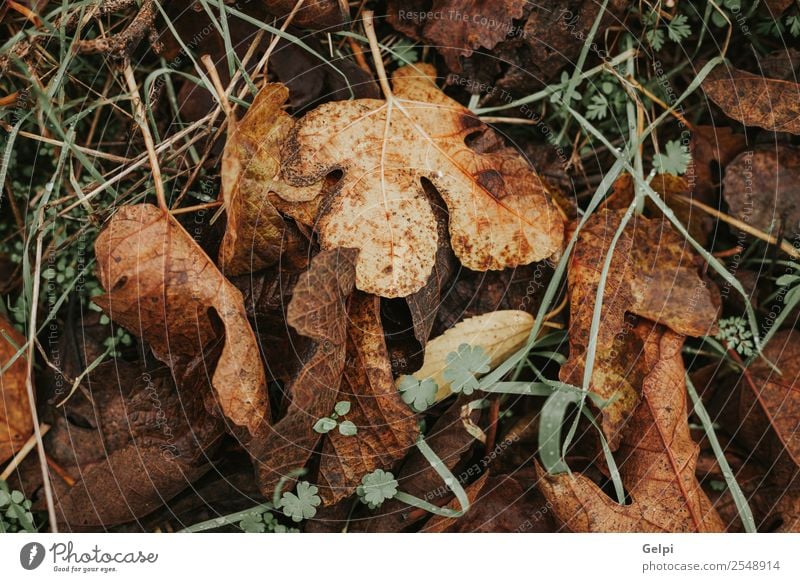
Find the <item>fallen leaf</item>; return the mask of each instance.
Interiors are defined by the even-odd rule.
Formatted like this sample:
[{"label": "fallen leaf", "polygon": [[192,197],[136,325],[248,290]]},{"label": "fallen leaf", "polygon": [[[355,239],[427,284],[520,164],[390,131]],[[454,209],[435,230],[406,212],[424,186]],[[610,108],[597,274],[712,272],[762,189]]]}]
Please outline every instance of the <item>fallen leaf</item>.
[{"label": "fallen leaf", "polygon": [[800,85],[795,82],[769,78],[733,68],[716,67],[706,78],[701,85],[707,96],[729,117],[747,126],[755,126],[772,131],[796,134],[800,133]]},{"label": "fallen leaf", "polygon": [[9,364],[20,348],[25,345],[26,340],[7,320],[0,316],[0,369],[9,366],[0,376],[0,463],[3,463],[17,453],[34,431],[26,385],[27,373],[27,358],[21,355],[13,364]]},{"label": "fallen leaf", "polygon": [[[503,0],[490,4],[484,0],[433,0],[433,2],[402,2],[391,0],[388,6],[388,21],[394,28],[414,38],[436,47],[450,70],[456,72],[462,72],[461,57],[469,57],[475,50],[480,48],[491,50],[515,30],[515,20],[519,21],[526,14],[527,0]],[[429,14],[437,15],[432,18],[425,18]]]},{"label": "fallen leaf", "polygon": [[317,224],[322,248],[359,248],[355,285],[361,290],[386,297],[405,297],[426,285],[434,265],[438,244],[436,220],[419,180],[429,179],[448,207],[451,246],[463,265],[476,270],[500,269],[536,261],[557,253],[563,244],[563,222],[539,177],[514,149],[484,155],[476,153],[465,144],[466,137],[492,131],[460,104],[446,96],[436,86],[434,69],[428,65],[400,68],[394,75],[394,91],[385,101],[364,99],[322,105],[299,120],[284,149],[283,175],[291,184],[312,185],[337,169],[344,172],[337,191]]},{"label": "fallen leaf", "polygon": [[[58,495],[57,511],[60,520],[71,529],[107,527],[140,519],[167,503],[211,468],[208,463],[223,435],[223,424],[205,411],[204,396],[211,392],[204,366],[196,366],[183,378],[184,386],[177,387],[168,368],[149,370],[141,364],[120,360],[105,362],[89,373],[83,383],[83,388],[68,401],[64,417],[73,421],[65,427],[56,426],[48,435],[48,451],[79,479],[68,491]],[[83,443],[76,439],[76,421],[91,428],[103,445],[92,452],[78,449]]]},{"label": "fallen leaf", "polygon": [[292,398],[286,414],[276,425],[266,427],[264,433],[257,436],[247,447],[256,465],[259,488],[266,497],[271,497],[278,482],[292,472],[305,466],[318,444],[321,435],[312,429],[319,418],[329,415],[334,407],[346,361],[346,351],[348,300],[354,285],[356,251],[351,248],[320,252],[313,258],[309,269],[299,277],[287,310],[287,321],[298,333],[315,341],[315,346],[300,372],[286,391]]},{"label": "fallen leaf", "polygon": [[[377,84],[370,73],[360,68],[352,59],[338,58],[323,60],[297,44],[286,39],[279,39],[269,63],[269,71],[289,89],[289,103],[294,114],[299,114],[325,101],[336,101],[354,98],[380,98],[380,92]],[[323,55],[329,50],[314,36],[307,35],[302,38],[304,43],[319,54]]]},{"label": "fallen leaf", "polygon": [[730,127],[722,127],[697,125],[693,127],[690,149],[692,161],[686,175],[693,177],[696,195],[700,201],[710,204],[716,203],[717,199],[716,194],[721,183],[724,169],[736,156],[744,150],[747,144],[745,135],[734,133]]},{"label": "fallen leaf", "polygon": [[427,183],[423,183],[423,187],[426,191],[430,203],[436,217],[438,244],[433,270],[426,284],[418,291],[409,295],[405,299],[411,314],[414,336],[424,349],[436,321],[437,313],[441,305],[446,290],[446,286],[456,268],[456,260],[448,242],[448,219],[446,209],[441,206],[439,198],[434,192],[428,192]]},{"label": "fallen leaf", "polygon": [[[527,341],[534,324],[534,318],[525,311],[508,310],[493,312],[467,319],[457,324],[452,328],[428,343],[425,349],[423,366],[412,375],[418,380],[433,379],[438,387],[435,401],[440,401],[451,394],[450,382],[445,379],[444,372],[448,365],[447,356],[452,352],[456,352],[463,343],[473,347],[480,347],[490,359],[489,367],[494,368],[523,346]],[[397,380],[398,387],[401,379]]]},{"label": "fallen leaf", "polygon": [[229,120],[230,127],[222,161],[222,194],[227,216],[227,226],[219,253],[219,263],[224,273],[233,276],[258,271],[276,262],[282,253],[282,241],[286,227],[282,217],[269,201],[268,194],[279,189],[288,191],[285,195],[297,199],[309,199],[317,196],[319,188],[290,186],[279,179],[281,156],[280,151],[288,134],[294,126],[294,121],[282,108],[288,96],[288,89],[281,84],[271,83],[260,90],[244,117],[238,122]]},{"label": "fallen leaf", "polygon": [[[626,346],[631,326],[625,320],[628,313],[648,318],[667,326],[679,333],[691,336],[702,336],[714,332],[718,308],[706,283],[698,274],[700,262],[682,238],[674,232],[666,220],[651,220],[640,216],[631,219],[617,242],[607,278],[597,339],[596,357],[589,389],[605,400],[616,399],[601,410],[603,431],[614,451],[626,421],[638,404],[639,378],[630,375],[636,362],[636,352],[630,353]],[[608,249],[624,212],[602,209],[589,219],[582,229],[569,265],[568,276],[570,295],[569,360],[561,367],[560,376],[562,381],[582,387],[596,294]]]},{"label": "fallen leaf", "polygon": [[540,479],[539,486],[552,507],[556,519],[564,529],[575,532],[712,532],[723,531],[723,524],[694,476],[699,447],[691,438],[688,425],[684,368],[681,352],[683,337],[667,329],[642,320],[632,331],[643,343],[642,359],[648,371],[641,386],[640,401],[624,429],[617,456],[620,475],[632,502],[621,506],[611,499],[591,480],[580,474],[548,475],[537,465]]},{"label": "fallen leaf", "polygon": [[723,193],[732,216],[763,231],[777,233],[781,228],[785,237],[800,234],[800,202],[797,198],[797,185],[800,180],[800,150],[788,145],[774,144],[770,146],[761,146],[741,154],[726,167],[723,183]]},{"label": "fallen leaf", "polygon": [[[473,95],[486,90],[490,99],[500,100],[510,92],[523,95],[543,86],[560,72],[563,67],[572,65],[577,59],[584,42],[599,13],[599,2],[583,0],[541,0],[535,3],[510,0],[495,2],[484,0],[437,0],[433,2],[422,0],[392,0],[387,11],[389,23],[405,35],[437,49],[454,75],[450,83],[468,88]],[[604,47],[598,40],[609,25],[617,24],[627,5],[623,0],[610,0],[595,37],[596,53]]]},{"label": "fallen leaf", "polygon": [[213,374],[212,385],[221,411],[230,421],[254,434],[260,425],[270,420],[269,403],[264,372],[256,339],[247,319],[241,293],[220,273],[198,245],[169,214],[149,204],[122,206],[98,237],[95,246],[101,282],[107,293],[94,300],[115,321],[146,341],[157,358],[171,367],[177,381],[181,372],[194,358],[203,355],[205,346],[221,335],[216,326],[218,320],[222,323],[225,339],[222,351]]},{"label": "fallen leaf", "polygon": [[[551,507],[535,486],[524,487],[521,478],[529,473],[523,470],[513,475],[492,476],[487,472],[465,489],[470,501],[470,509],[461,518],[447,518],[436,515],[428,521],[421,531],[428,533],[448,532],[453,533],[546,533],[555,531]],[[456,499],[447,504],[449,508],[458,509]]]},{"label": "fallen leaf", "polygon": [[770,468],[768,473],[772,481],[785,486],[800,477],[800,382],[800,333],[793,330],[783,330],[776,333],[763,351],[764,357],[781,371],[779,375],[761,358],[756,359],[739,380],[737,387],[738,395],[738,418],[729,420],[737,420],[732,434],[759,457],[763,466]]},{"label": "fallen leaf", "polygon": [[319,482],[321,496],[326,505],[331,505],[354,493],[363,476],[379,468],[387,469],[406,456],[415,443],[418,431],[415,415],[402,401],[395,387],[381,324],[379,298],[356,293],[351,300],[348,320],[347,362],[337,398],[353,405],[344,417],[358,428],[355,436],[344,436],[335,430],[328,433],[323,446]]},{"label": "fallen leaf", "polygon": [[[308,0],[302,4],[296,13],[292,21],[295,26],[317,30],[325,30],[330,32],[350,22],[349,3],[345,0]],[[263,0],[264,5],[269,12],[279,18],[286,18],[296,6],[298,0]]]}]

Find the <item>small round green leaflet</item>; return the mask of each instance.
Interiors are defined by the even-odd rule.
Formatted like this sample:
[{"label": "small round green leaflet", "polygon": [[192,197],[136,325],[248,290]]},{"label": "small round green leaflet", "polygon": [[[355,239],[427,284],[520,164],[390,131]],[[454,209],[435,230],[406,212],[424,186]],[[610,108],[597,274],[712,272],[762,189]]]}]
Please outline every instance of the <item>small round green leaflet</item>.
[{"label": "small round green leaflet", "polygon": [[461,517],[468,511],[470,504],[466,493],[461,484],[421,436],[417,440],[416,445],[430,465],[444,481],[454,494],[460,506],[458,510],[438,506],[405,492],[397,490],[397,482],[392,473],[378,469],[362,477],[362,483],[357,490],[359,498],[372,509],[379,507],[383,502],[389,499],[396,499],[410,506],[418,508],[442,517],[453,518]]},{"label": "small round green leaflet", "polygon": [[340,434],[344,436],[352,436],[357,434],[357,427],[353,422],[349,421],[344,421],[339,424],[338,430]]}]

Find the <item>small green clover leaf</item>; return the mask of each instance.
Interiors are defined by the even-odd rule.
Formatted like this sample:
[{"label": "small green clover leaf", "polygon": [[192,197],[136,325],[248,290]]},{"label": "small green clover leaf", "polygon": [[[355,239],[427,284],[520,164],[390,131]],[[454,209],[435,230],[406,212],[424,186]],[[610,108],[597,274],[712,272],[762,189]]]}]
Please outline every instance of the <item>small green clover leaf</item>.
[{"label": "small green clover leaf", "polygon": [[267,525],[262,514],[258,512],[254,512],[240,521],[239,526],[244,532],[251,533],[264,533],[267,529]]},{"label": "small green clover leaf", "polygon": [[363,503],[367,504],[370,509],[374,509],[378,507],[385,501],[394,498],[397,493],[398,483],[391,472],[387,472],[377,468],[376,470],[363,476],[361,484],[357,487],[356,491],[359,498]]},{"label": "small green clover leaf", "polygon": [[471,346],[465,343],[460,345],[457,351],[449,353],[446,358],[447,366],[443,373],[444,379],[451,383],[451,392],[469,395],[480,385],[475,375],[488,373],[490,369],[490,358],[481,346]]},{"label": "small green clover leaf", "polygon": [[321,504],[321,499],[317,494],[319,489],[305,480],[297,484],[296,493],[287,492],[283,493],[278,505],[283,511],[284,515],[291,518],[295,522],[299,522],[303,520],[312,518],[316,513],[316,508]]},{"label": "small green clover leaf", "polygon": [[351,409],[351,403],[348,401],[341,401],[337,402],[334,408],[334,412],[339,416],[343,416],[349,413]]},{"label": "small green clover leaf", "polygon": [[671,140],[666,143],[666,153],[658,153],[653,158],[654,168],[660,173],[666,173],[676,175],[684,174],[687,170],[690,159],[690,155],[687,148],[679,141],[675,140]]},{"label": "small green clover leaf", "polygon": [[357,434],[357,427],[353,422],[349,421],[344,421],[339,424],[339,431],[341,435],[346,436],[352,436]]},{"label": "small green clover leaf", "polygon": [[340,401],[335,404],[334,411],[329,417],[320,418],[313,426],[314,431],[320,434],[326,434],[338,426],[340,434],[344,436],[354,436],[357,432],[357,427],[352,421],[339,421],[339,418],[349,413],[351,409],[351,403],[347,401]]},{"label": "small green clover leaf", "polygon": [[337,422],[333,419],[328,417],[321,418],[314,424],[313,429],[316,433],[325,434],[331,431],[337,426]]},{"label": "small green clover leaf", "polygon": [[438,387],[436,383],[431,379],[427,379],[420,381],[412,376],[406,375],[401,378],[398,385],[398,389],[402,400],[418,412],[422,412],[434,403]]}]

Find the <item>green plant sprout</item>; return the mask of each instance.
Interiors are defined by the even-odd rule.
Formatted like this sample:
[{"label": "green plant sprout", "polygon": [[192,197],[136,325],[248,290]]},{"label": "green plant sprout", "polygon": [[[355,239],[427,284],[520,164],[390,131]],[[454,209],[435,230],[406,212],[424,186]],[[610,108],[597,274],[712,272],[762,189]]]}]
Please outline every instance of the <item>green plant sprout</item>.
[{"label": "green plant sprout", "polygon": [[5,480],[0,480],[0,533],[27,532],[27,533],[39,531],[35,524],[33,514],[31,510],[32,502],[21,492],[17,490],[11,490]]},{"label": "green plant sprout", "polygon": [[459,518],[469,510],[470,503],[462,484],[455,478],[451,472],[425,441],[421,435],[415,444],[431,466],[443,480],[446,486],[450,488],[459,504],[459,509],[438,506],[398,489],[398,483],[393,474],[382,469],[377,469],[363,476],[360,484],[356,490],[358,498],[371,509],[375,509],[381,506],[386,500],[395,499],[410,506],[418,508],[443,517],[452,518]]},{"label": "green plant sprout", "polygon": [[339,433],[344,436],[352,436],[357,434],[357,427],[352,421],[346,420],[338,420],[342,417],[348,414],[351,409],[351,403],[347,401],[340,401],[335,405],[334,410],[329,417],[320,418],[313,426],[313,430],[320,434],[326,434],[338,426]]}]

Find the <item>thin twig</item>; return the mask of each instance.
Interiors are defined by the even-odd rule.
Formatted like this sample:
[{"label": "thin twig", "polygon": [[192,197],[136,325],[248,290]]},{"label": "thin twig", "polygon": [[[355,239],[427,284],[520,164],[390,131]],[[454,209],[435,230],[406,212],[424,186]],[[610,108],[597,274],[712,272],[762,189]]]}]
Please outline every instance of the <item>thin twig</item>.
[{"label": "thin twig", "polygon": [[142,133],[150,162],[158,204],[161,209],[167,212],[168,208],[161,172],[154,142],[147,121],[145,109],[139,94],[138,89],[132,68],[129,62],[126,62],[124,68],[124,76],[130,92],[132,101],[134,108],[134,118],[138,125]]},{"label": "thin twig", "polygon": [[44,207],[40,205],[37,215],[36,260],[34,266],[27,348],[27,361],[26,388],[34,430],[42,477],[50,524],[51,532],[58,533],[54,501],[52,489],[36,404],[35,393],[33,387],[33,371],[34,355],[40,287],[43,238],[45,233],[42,227]]},{"label": "thin twig", "polygon": [[[7,481],[10,476],[13,472],[21,463],[25,459],[32,449],[36,446],[37,442],[35,432],[27,440],[21,448],[12,459],[0,475],[0,481]],[[52,426],[44,423],[40,425],[40,435],[45,436]]]},{"label": "thin twig", "polygon": [[731,225],[754,237],[773,245],[777,245],[784,252],[793,258],[800,259],[800,252],[786,240],[780,239],[766,233],[712,207],[690,197],[682,195],[676,195],[676,197]]}]

